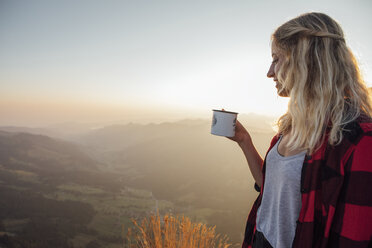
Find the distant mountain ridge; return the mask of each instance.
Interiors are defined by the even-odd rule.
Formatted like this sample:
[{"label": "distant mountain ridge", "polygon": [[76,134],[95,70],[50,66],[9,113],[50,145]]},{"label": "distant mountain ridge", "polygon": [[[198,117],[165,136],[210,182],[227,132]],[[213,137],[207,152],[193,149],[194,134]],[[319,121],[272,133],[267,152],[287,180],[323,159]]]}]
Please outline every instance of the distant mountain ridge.
[{"label": "distant mountain ridge", "polygon": [[0,162],[6,165],[12,164],[21,167],[26,170],[39,169],[37,170],[59,169],[64,170],[68,169],[97,168],[97,162],[93,160],[88,156],[75,144],[68,142],[54,139],[44,135],[38,135],[26,133],[11,133],[2,131],[0,134]]},{"label": "distant mountain ridge", "polygon": [[[149,141],[161,137],[169,137],[171,138],[179,133],[191,131],[190,135],[192,135],[192,130],[203,130],[204,134],[210,135],[211,120],[207,119],[186,119],[174,122],[167,122],[156,124],[151,123],[149,124],[138,124],[134,123],[124,124],[118,124],[104,127],[89,131],[75,140],[80,143],[96,147],[105,150],[108,146],[111,150],[114,148],[118,150],[126,148],[130,146]],[[273,133],[273,128],[274,118],[254,114],[244,115],[237,117],[247,129],[249,132],[260,133]]]},{"label": "distant mountain ridge", "polygon": [[[99,131],[102,133],[103,130],[111,130],[123,128],[143,127],[168,126],[176,125],[187,126],[194,126],[203,125],[210,126],[212,115],[212,111],[210,118],[186,119],[170,122],[155,123],[141,124],[133,122],[118,124],[108,124],[102,125],[95,123],[83,123],[75,122],[62,123],[41,127],[36,127],[32,128],[23,126],[0,126],[0,130],[8,132],[21,132],[33,134],[39,134],[49,136],[55,138],[60,138],[68,140],[76,140],[77,137],[82,136],[86,136],[90,134]],[[268,116],[251,113],[248,114],[239,114],[238,118],[248,130],[251,129],[256,131],[271,132],[275,118]]]}]

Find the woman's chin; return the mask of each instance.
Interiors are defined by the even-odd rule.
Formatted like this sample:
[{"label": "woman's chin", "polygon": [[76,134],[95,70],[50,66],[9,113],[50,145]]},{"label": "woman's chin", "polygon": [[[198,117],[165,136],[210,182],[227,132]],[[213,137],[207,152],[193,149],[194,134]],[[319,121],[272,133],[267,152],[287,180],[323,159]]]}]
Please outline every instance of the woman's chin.
[{"label": "woman's chin", "polygon": [[287,90],[277,88],[277,94],[281,97],[289,97],[289,94]]}]

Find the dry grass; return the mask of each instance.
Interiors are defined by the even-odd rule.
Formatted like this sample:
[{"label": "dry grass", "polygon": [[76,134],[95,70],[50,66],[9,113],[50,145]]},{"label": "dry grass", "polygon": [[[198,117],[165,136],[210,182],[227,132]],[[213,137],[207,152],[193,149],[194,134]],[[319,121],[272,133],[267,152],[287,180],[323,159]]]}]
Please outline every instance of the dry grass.
[{"label": "dry grass", "polygon": [[123,247],[132,248],[227,248],[231,246],[228,242],[228,237],[223,235],[223,237],[215,232],[215,227],[208,227],[204,224],[200,223],[192,223],[188,217],[175,217],[167,213],[162,219],[158,214],[143,219],[140,224],[133,220],[132,221],[135,226],[133,229],[129,227],[126,237],[126,241]]}]

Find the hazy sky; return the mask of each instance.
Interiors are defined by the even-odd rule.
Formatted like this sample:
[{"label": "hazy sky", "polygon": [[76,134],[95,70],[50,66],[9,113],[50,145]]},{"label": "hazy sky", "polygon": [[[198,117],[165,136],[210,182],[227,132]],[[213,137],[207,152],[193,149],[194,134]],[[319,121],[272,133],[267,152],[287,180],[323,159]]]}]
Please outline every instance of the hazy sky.
[{"label": "hazy sky", "polygon": [[0,0],[0,125],[39,125],[64,121],[96,121],[143,120],[190,117],[209,117],[212,108],[222,108],[243,113],[253,112],[278,116],[285,112],[287,100],[278,97],[272,80],[265,77],[271,61],[270,50],[270,36],[276,27],[288,20],[304,12],[317,11],[325,12],[337,20],[344,29],[347,41],[359,59],[368,85],[372,87],[372,14],[372,0],[342,1],[289,1],[214,0],[168,1],[147,0],[115,1],[72,1]]}]

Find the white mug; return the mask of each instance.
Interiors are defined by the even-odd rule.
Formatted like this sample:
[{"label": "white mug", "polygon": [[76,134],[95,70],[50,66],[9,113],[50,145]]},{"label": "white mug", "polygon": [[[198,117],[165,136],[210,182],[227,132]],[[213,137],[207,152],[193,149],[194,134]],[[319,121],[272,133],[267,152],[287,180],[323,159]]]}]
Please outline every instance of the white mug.
[{"label": "white mug", "polygon": [[213,110],[213,114],[211,130],[211,134],[221,136],[230,137],[234,137],[235,135],[235,129],[237,117],[238,113],[234,112],[225,111],[219,110]]}]

